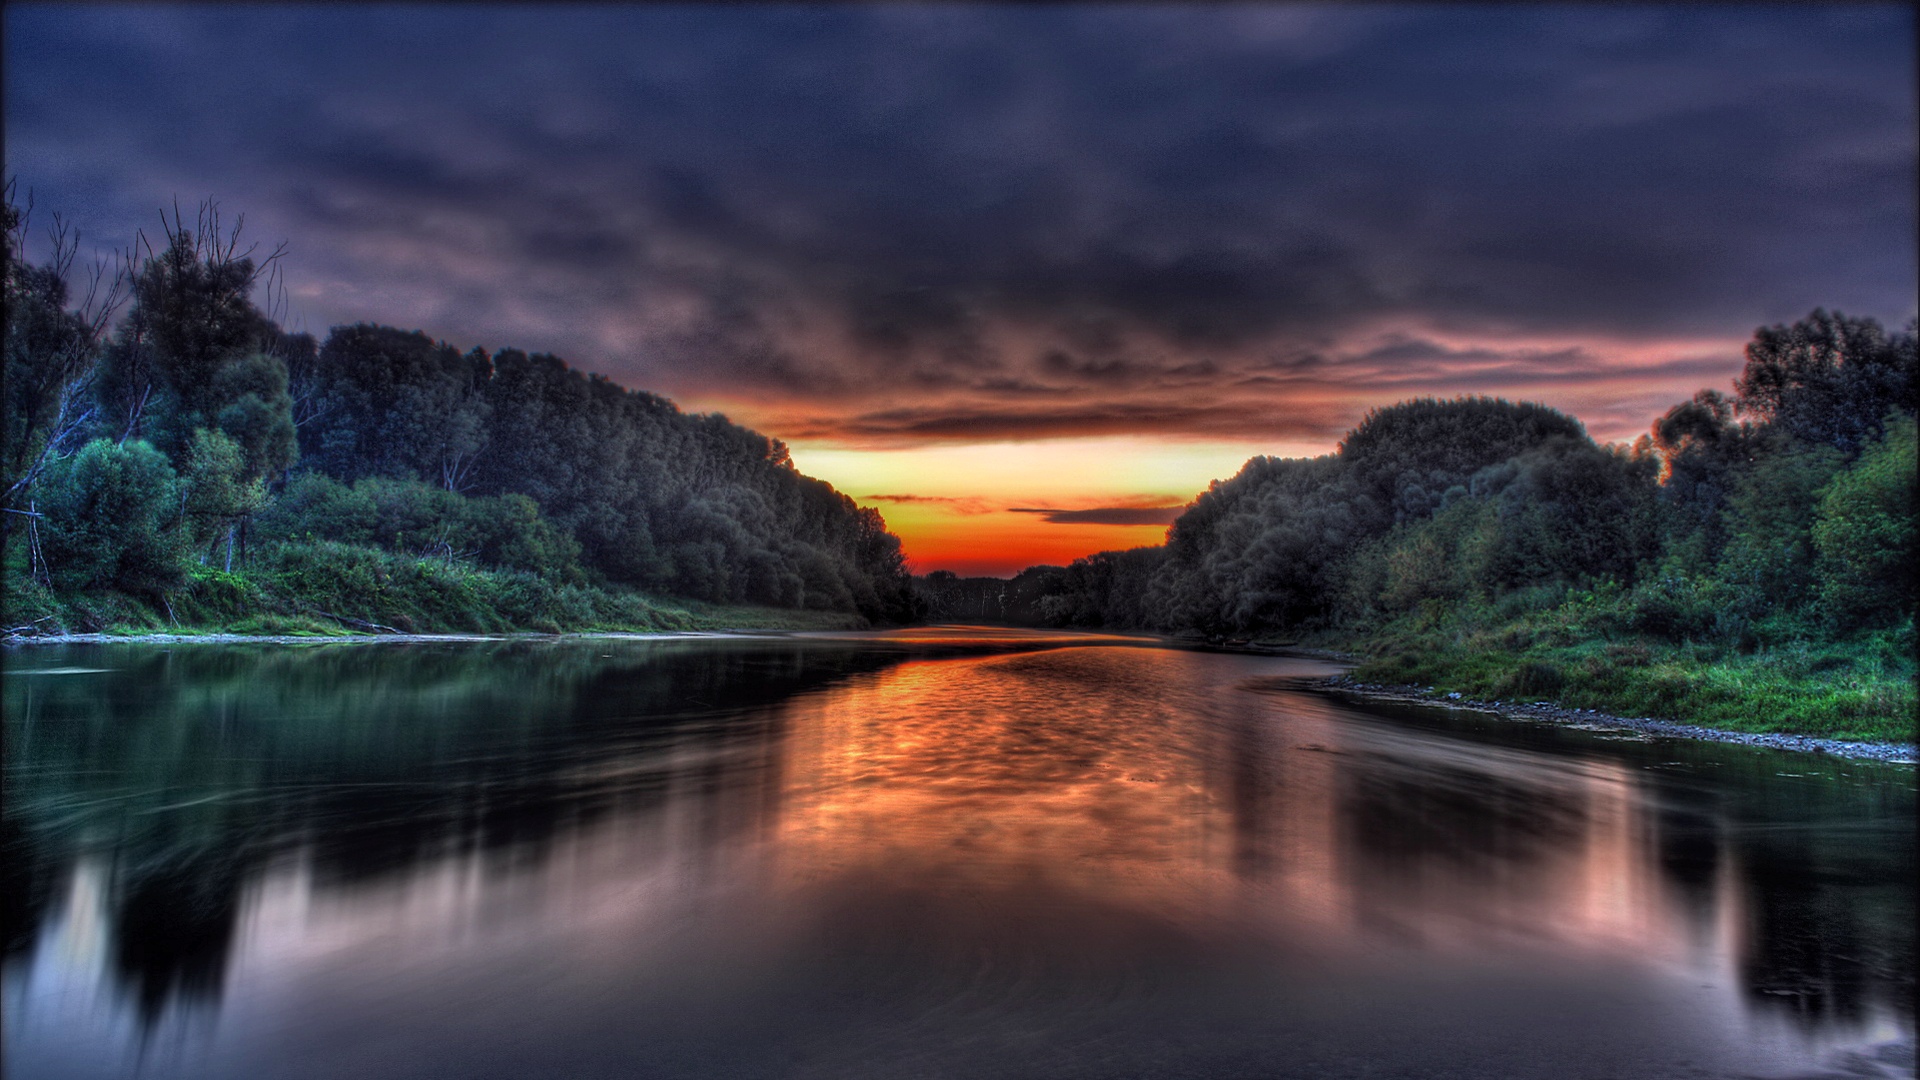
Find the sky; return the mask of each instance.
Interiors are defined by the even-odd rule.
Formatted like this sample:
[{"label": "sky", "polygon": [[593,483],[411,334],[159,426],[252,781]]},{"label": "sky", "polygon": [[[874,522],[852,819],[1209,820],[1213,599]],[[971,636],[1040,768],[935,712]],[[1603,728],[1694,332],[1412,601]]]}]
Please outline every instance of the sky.
[{"label": "sky", "polygon": [[719,411],[789,443],[796,465],[884,513],[917,569],[992,574],[1160,540],[1177,507],[1255,454],[1326,454],[1368,410],[1414,397],[1488,394],[1543,402],[1577,415],[1601,441],[1629,440],[1696,388],[1728,388],[1753,330],[1825,307],[1904,326],[1917,307],[1914,10],[1906,5],[1463,6],[1257,5],[468,6],[59,6],[5,5],[6,173],[105,248],[157,233],[161,208],[213,198],[265,246],[286,240],[286,323],[316,334],[355,320],[419,329],[461,347],[540,349],[698,411]]}]

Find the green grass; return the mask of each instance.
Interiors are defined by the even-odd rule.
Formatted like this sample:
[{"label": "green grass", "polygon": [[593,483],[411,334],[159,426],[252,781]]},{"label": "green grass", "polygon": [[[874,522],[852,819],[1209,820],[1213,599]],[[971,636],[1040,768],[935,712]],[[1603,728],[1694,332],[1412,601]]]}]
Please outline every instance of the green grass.
[{"label": "green grass", "polygon": [[827,631],[865,628],[868,624],[861,616],[843,612],[778,608],[750,605],[725,605],[686,600],[679,600],[687,622],[685,629],[702,630],[740,629],[790,631]]},{"label": "green grass", "polygon": [[1743,732],[1782,732],[1846,739],[1912,742],[1917,729],[1912,625],[1836,640],[1810,636],[1745,653],[1716,642],[1674,642],[1646,636],[1595,632],[1589,611],[1572,602],[1552,610],[1503,619],[1491,613],[1447,613],[1403,618],[1358,643],[1363,660],[1353,674],[1362,681],[1422,685],[1480,700],[1515,702],[1545,701],[1626,716],[1645,716]]},{"label": "green grass", "polygon": [[255,550],[244,569],[230,572],[208,565],[192,565],[183,586],[160,595],[136,597],[117,592],[56,594],[9,561],[4,629],[32,628],[32,633],[183,634],[229,634],[327,637],[383,631],[410,633],[516,633],[642,632],[731,629],[837,630],[864,625],[859,615],[666,600],[623,587],[559,582],[524,571],[490,569],[324,541],[263,545]]}]

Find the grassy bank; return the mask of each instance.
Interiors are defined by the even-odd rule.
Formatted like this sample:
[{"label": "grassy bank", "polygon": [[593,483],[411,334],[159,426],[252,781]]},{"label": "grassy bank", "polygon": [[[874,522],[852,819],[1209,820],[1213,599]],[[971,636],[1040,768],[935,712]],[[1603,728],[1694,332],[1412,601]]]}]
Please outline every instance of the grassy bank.
[{"label": "grassy bank", "polygon": [[1625,716],[1642,716],[1749,733],[1790,733],[1841,739],[1912,742],[1917,731],[1913,624],[1838,640],[1810,636],[1740,649],[1724,644],[1616,632],[1606,626],[1605,613],[1573,600],[1551,609],[1506,619],[1473,617],[1459,612],[1404,618],[1361,640],[1336,643],[1362,657],[1353,677],[1367,682],[1417,684],[1479,700],[1542,701]]},{"label": "grassy bank", "polygon": [[245,568],[229,572],[214,566],[193,565],[182,587],[144,597],[121,592],[55,593],[8,560],[5,629],[18,633],[210,633],[333,636],[372,632],[465,633],[715,630],[720,629],[840,629],[865,625],[865,620],[851,613],[711,604],[659,598],[616,586],[561,582],[528,572],[478,567],[458,561],[412,557],[366,547],[321,541],[263,546],[251,553]]}]

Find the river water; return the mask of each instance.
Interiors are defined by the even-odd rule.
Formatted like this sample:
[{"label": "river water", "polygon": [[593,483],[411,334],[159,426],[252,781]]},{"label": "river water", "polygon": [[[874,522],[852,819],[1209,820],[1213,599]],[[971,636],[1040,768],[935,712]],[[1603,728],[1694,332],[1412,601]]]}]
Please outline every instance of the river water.
[{"label": "river water", "polygon": [[311,645],[59,645],[6,654],[4,1067],[8,1077],[1494,1077],[1589,1078],[1909,1075],[1914,1033],[1914,767],[1525,724],[1462,711],[1351,705],[1300,686],[1337,669],[1319,661],[1171,649],[1143,639],[943,628],[868,635]]}]

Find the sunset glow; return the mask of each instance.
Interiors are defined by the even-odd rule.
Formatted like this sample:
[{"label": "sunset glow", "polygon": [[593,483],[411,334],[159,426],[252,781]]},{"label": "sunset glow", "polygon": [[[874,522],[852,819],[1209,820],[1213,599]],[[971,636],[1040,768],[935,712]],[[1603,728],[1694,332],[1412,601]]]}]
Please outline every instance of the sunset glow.
[{"label": "sunset glow", "polygon": [[1321,384],[1280,388],[1225,386],[1209,398],[1216,408],[1246,414],[1242,429],[1258,429],[1262,416],[1272,435],[1212,441],[1181,433],[994,441],[951,438],[936,442],[862,434],[857,416],[800,418],[776,404],[702,395],[693,406],[725,413],[779,437],[797,431],[809,436],[789,443],[795,465],[882,513],[918,573],[944,569],[963,575],[1007,576],[1035,564],[1062,565],[1092,553],[1162,543],[1165,525],[1048,519],[1020,508],[1075,511],[1182,506],[1216,480],[1227,479],[1255,455],[1291,457],[1333,453],[1341,435],[1371,409],[1414,397],[1478,393],[1546,403],[1581,419],[1601,442],[1629,443],[1646,433],[1654,418],[1703,387],[1727,388],[1741,367],[1740,340],[1682,340],[1666,342],[1510,342],[1501,347],[1515,356],[1555,357],[1555,361],[1518,362],[1500,350],[1446,340],[1440,347],[1473,361],[1347,370]]},{"label": "sunset glow", "polygon": [[[964,575],[1007,576],[1037,562],[1060,565],[1096,551],[1156,544],[1163,539],[1166,523],[1126,524],[1051,519],[1035,510],[1083,511],[1182,506],[1212,480],[1232,475],[1251,455],[1273,451],[1254,443],[1185,443],[1133,437],[858,450],[806,444],[791,449],[801,471],[827,480],[861,504],[878,509],[902,542],[916,572],[946,569]],[[1282,446],[1282,452],[1311,453],[1311,446]]]}]

